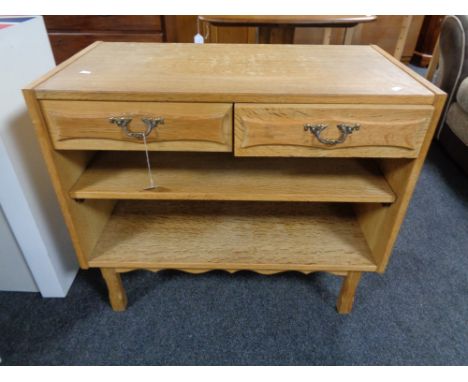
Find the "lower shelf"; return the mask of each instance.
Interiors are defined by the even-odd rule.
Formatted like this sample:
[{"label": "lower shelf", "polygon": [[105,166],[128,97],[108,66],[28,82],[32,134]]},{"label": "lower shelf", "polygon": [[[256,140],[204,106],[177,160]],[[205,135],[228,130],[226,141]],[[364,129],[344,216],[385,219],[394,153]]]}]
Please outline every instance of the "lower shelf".
[{"label": "lower shelf", "polygon": [[349,205],[341,204],[246,202],[216,202],[120,201],[117,205],[98,242],[89,263],[91,267],[135,268],[158,269],[181,269],[195,271],[204,271],[212,269],[237,270],[252,270],[267,272],[295,270],[304,272],[311,271],[373,271],[377,268],[366,242]]}]

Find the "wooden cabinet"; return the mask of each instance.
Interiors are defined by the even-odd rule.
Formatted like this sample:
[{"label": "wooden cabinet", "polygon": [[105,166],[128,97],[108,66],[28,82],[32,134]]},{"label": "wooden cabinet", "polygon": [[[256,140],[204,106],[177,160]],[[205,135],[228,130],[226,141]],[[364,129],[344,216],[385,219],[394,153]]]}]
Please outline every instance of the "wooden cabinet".
[{"label": "wooden cabinet", "polygon": [[[289,270],[307,273],[321,271],[345,277],[337,303],[339,313],[350,313],[357,285],[363,272],[384,272],[445,101],[445,94],[376,46],[306,46],[266,45],[95,43],[23,90],[81,267],[101,267],[113,310],[125,310],[127,301],[120,274],[139,269],[154,271],[173,268],[196,274],[216,269],[231,272],[249,270],[268,275]],[[144,118],[164,120],[149,132]],[[154,175],[156,187],[148,188],[148,170]],[[125,118],[127,130],[115,123],[114,118]],[[145,159],[143,135],[149,149]],[[324,127],[316,132],[312,126]]]},{"label": "wooden cabinet", "polygon": [[83,16],[66,15],[62,16],[44,16],[44,20],[48,33],[55,59],[57,64],[62,62],[89,45],[96,41],[159,42],[165,41],[164,26],[162,16]]}]

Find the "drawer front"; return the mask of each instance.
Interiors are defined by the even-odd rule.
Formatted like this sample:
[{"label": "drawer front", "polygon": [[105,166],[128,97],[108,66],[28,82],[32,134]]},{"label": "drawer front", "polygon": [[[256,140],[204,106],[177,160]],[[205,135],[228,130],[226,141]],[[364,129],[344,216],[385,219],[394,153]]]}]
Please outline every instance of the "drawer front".
[{"label": "drawer front", "polygon": [[79,32],[86,31],[96,31],[103,30],[107,31],[111,30],[116,31],[161,31],[161,16],[110,16],[106,15],[96,16],[70,16],[62,15],[60,16],[44,16],[45,23],[48,30],[75,31]]},{"label": "drawer front", "polygon": [[433,106],[368,105],[275,105],[235,104],[235,155],[240,156],[283,156],[316,157],[322,156],[333,157],[407,157],[412,158],[417,156],[433,112]]},{"label": "drawer front", "polygon": [[[149,150],[174,151],[232,151],[232,104],[204,103],[166,103],[144,102],[104,102],[43,100],[41,104],[55,149],[100,150],[144,150],[144,143],[143,134],[147,134],[145,138]],[[151,123],[156,126],[150,127]]]}]

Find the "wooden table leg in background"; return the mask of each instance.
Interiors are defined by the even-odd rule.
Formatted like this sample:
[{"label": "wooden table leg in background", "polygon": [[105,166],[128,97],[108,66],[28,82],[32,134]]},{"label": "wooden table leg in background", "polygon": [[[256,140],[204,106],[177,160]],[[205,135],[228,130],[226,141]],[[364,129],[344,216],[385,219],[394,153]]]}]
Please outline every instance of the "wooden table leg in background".
[{"label": "wooden table leg in background", "polygon": [[294,44],[294,36],[295,28],[291,26],[272,27],[270,26],[258,26],[257,42],[261,44]]},{"label": "wooden table leg in background", "polygon": [[268,44],[270,43],[271,31],[271,27],[265,26],[260,26],[259,28],[258,26],[257,37],[257,42],[260,44]]},{"label": "wooden table leg in background", "polygon": [[434,48],[432,57],[429,63],[428,69],[426,75],[426,79],[430,81],[432,81],[433,77],[438,65],[440,56],[439,41],[439,37],[437,40]]},{"label": "wooden table leg in background", "polygon": [[345,31],[343,43],[345,45],[351,45],[354,33],[354,27],[349,27],[345,29]]},{"label": "wooden table leg in background", "polygon": [[330,45],[332,32],[332,28],[328,27],[322,29],[324,29],[324,30],[322,42],[323,45]]},{"label": "wooden table leg in background", "polygon": [[126,310],[127,304],[127,299],[125,291],[123,287],[120,274],[112,268],[101,268],[101,272],[104,279],[107,285],[110,303],[114,311],[122,311]]},{"label": "wooden table leg in background", "polygon": [[407,40],[413,16],[405,16],[402,23],[397,43],[394,54],[394,57],[399,60],[401,60],[403,53]]},{"label": "wooden table leg in background", "polygon": [[337,303],[337,309],[340,314],[345,314],[350,313],[352,309],[355,296],[356,289],[359,283],[361,276],[361,272],[350,271],[344,279],[340,293]]},{"label": "wooden table leg in background", "polygon": [[206,43],[218,43],[218,26],[212,24],[198,17],[197,20],[197,32],[201,34],[204,38]]},{"label": "wooden table leg in background", "polygon": [[[280,44],[294,44],[294,27],[290,26],[286,26],[288,27],[284,27],[280,28],[281,32],[280,31],[281,34],[280,41],[277,42]],[[273,39],[272,44],[277,43]]]}]

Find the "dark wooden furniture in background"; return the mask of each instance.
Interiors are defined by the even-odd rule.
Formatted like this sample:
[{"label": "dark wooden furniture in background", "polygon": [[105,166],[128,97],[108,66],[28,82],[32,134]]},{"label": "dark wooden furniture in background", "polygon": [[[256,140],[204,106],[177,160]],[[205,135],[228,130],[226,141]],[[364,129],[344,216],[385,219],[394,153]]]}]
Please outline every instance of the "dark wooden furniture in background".
[{"label": "dark wooden furniture in background", "polygon": [[[359,25],[355,29],[351,43],[361,45],[374,44],[379,46],[388,52],[394,55],[399,42],[403,23],[409,20],[407,16],[397,15],[399,16],[380,16],[373,22]],[[193,42],[193,38],[197,31],[197,15],[189,16],[164,16],[165,29],[168,42]],[[217,41],[220,43],[256,43],[256,28],[252,27],[222,27],[217,32]],[[399,53],[402,62],[409,62],[413,54],[424,17],[425,16],[412,16],[406,36],[406,42]],[[294,44],[323,44],[323,28],[306,28],[296,27],[294,35]],[[345,28],[333,28],[330,38],[330,44],[342,44],[344,38]]]},{"label": "dark wooden furniture in background", "polygon": [[323,37],[323,44],[330,44],[332,28],[345,28],[345,32],[343,40],[343,44],[350,44],[352,40],[355,27],[360,24],[374,21],[378,17],[370,15],[359,15],[355,16],[335,15],[331,16],[321,15],[285,16],[244,16],[222,15],[201,15],[198,19],[213,28],[209,42],[218,42],[217,33],[217,27],[252,27],[256,28],[256,43],[270,43],[293,44],[294,40],[295,28],[299,27],[308,28],[322,28],[324,32]]},{"label": "dark wooden furniture in background", "polygon": [[[45,21],[52,47],[57,63],[61,62],[91,43],[97,40],[105,41],[178,42],[193,42],[193,38],[197,31],[197,16],[187,16],[44,16]],[[399,41],[401,28],[406,16],[380,16],[373,22],[359,25],[354,28],[354,33],[351,40],[351,44],[376,44],[390,53],[394,54]],[[256,27],[222,27],[217,34],[217,41],[221,43],[256,43]],[[410,23],[405,45],[401,52],[403,61],[408,62],[414,51],[424,16],[413,16]],[[294,35],[294,44],[322,44],[324,40],[324,33],[323,28],[308,28],[296,27]],[[340,44],[344,41],[345,28],[333,28],[332,33],[328,36],[330,44]]]},{"label": "dark wooden furniture in background", "polygon": [[441,15],[431,15],[429,16],[425,16],[424,19],[416,46],[415,51],[411,60],[412,64],[423,67],[427,67],[432,57],[437,41],[439,35],[442,22],[445,16]]},{"label": "dark wooden furniture in background", "polygon": [[162,16],[44,16],[44,19],[54,55],[57,64],[62,62],[87,46],[96,41],[113,41],[124,42],[128,41],[141,42],[161,42],[165,41],[164,20]]}]

